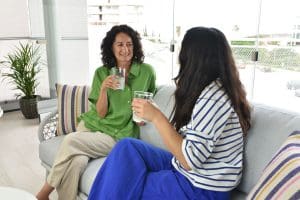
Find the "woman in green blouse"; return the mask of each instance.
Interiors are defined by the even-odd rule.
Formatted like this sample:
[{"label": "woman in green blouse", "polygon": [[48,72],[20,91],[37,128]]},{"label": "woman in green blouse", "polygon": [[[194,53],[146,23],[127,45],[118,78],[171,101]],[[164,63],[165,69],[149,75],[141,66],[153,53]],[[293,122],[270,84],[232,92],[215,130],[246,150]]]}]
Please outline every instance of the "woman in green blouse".
[{"label": "woman in green blouse", "polygon": [[[77,190],[80,177],[86,166],[90,158],[104,157],[109,153],[118,140],[127,137],[132,137],[137,138],[139,135],[139,126],[132,119],[132,114],[131,103],[134,91],[140,91],[155,92],[155,73],[153,69],[150,65],[143,63],[144,57],[139,33],[126,25],[119,25],[113,27],[106,35],[102,42],[101,49],[103,66],[98,68],[95,73],[89,98],[91,105],[90,110],[80,116],[80,122],[77,128],[77,132],[69,134],[65,137],[56,156],[55,161],[44,185],[37,195],[37,200],[42,200],[49,199],[49,194],[56,188],[60,200],[75,200],[77,195]],[[116,77],[110,73],[113,67],[125,69],[125,86],[123,90],[118,89],[119,83],[115,79]]]}]

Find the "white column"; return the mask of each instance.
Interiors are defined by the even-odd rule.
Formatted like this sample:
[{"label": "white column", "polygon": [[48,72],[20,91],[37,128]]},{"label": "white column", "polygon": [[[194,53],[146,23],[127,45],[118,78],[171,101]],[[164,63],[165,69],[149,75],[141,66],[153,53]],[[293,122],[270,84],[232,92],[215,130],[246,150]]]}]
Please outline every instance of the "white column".
[{"label": "white column", "polygon": [[49,77],[47,59],[47,55],[45,33],[44,17],[43,10],[43,4],[42,0],[28,0],[28,9],[29,21],[30,33],[30,37],[36,39],[32,42],[37,42],[35,43],[39,44],[40,50],[42,57],[42,61],[46,64],[42,66],[41,65],[42,69],[41,71],[38,75],[38,80],[39,84],[36,91],[38,95],[49,98],[50,96],[49,81]]}]

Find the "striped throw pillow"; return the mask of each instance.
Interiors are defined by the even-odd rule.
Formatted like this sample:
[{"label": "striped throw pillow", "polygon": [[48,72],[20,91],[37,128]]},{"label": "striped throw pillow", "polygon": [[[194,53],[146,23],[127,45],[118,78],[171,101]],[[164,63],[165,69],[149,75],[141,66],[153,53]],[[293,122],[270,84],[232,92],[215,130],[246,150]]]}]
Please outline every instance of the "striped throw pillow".
[{"label": "striped throw pillow", "polygon": [[295,131],[290,135],[272,159],[268,164],[264,170],[262,175],[258,182],[253,189],[252,189],[247,197],[248,200],[271,200],[269,199],[276,200],[292,200],[300,200],[300,131]]},{"label": "striped throw pillow", "polygon": [[87,112],[89,108],[88,98],[89,92],[89,87],[87,86],[75,86],[56,84],[56,88],[58,103],[58,116],[57,131],[57,135],[67,134],[76,131],[76,128],[78,124],[78,118],[81,114],[82,113]]}]

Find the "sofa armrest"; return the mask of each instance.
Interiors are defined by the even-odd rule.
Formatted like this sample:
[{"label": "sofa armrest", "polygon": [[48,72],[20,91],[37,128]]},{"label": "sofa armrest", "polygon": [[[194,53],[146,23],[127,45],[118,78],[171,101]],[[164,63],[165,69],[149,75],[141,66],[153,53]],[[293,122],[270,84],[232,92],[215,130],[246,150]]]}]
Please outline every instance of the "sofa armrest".
[{"label": "sofa armrest", "polygon": [[57,136],[56,133],[56,127],[58,120],[58,114],[57,110],[54,111],[50,113],[52,114],[50,114],[43,119],[40,124],[38,130],[38,137],[40,142],[50,139]]}]

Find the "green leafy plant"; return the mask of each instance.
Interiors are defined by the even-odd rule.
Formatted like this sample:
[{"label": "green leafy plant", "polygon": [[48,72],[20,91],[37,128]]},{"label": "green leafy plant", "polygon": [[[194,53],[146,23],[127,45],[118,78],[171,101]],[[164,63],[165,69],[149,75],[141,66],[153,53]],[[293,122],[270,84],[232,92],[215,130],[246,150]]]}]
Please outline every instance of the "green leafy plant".
[{"label": "green leafy plant", "polygon": [[10,80],[8,81],[17,87],[12,89],[19,90],[24,94],[16,96],[22,96],[27,99],[35,98],[36,96],[35,92],[38,85],[37,75],[41,70],[41,65],[43,64],[41,60],[41,56],[39,46],[36,46],[32,43],[27,43],[25,44],[19,43],[19,47],[17,47],[13,52],[8,54],[5,58],[5,60],[0,62],[3,67],[7,67],[9,69],[7,73],[2,73],[3,78]]}]

